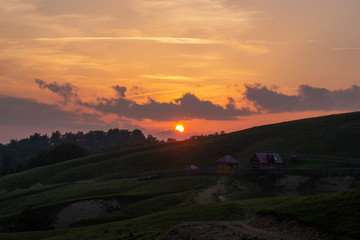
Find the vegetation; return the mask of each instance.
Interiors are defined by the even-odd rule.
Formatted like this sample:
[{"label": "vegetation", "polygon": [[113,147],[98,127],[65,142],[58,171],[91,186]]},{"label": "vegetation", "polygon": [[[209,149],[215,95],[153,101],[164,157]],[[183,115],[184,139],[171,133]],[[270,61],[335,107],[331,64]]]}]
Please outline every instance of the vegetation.
[{"label": "vegetation", "polygon": [[359,211],[357,202],[359,198],[360,190],[357,189],[339,193],[308,197],[293,197],[271,198],[208,204],[203,205],[195,204],[174,207],[165,211],[157,211],[151,214],[146,213],[141,216],[125,219],[121,221],[113,221],[101,224],[102,218],[99,219],[96,225],[51,231],[32,232],[24,233],[5,233],[1,234],[2,239],[101,239],[152,239],[169,228],[183,222],[198,221],[229,221],[246,219],[248,208],[255,212],[259,212],[262,214],[274,214],[282,219],[289,218],[299,220],[306,224],[317,227],[322,230],[335,234],[345,234],[354,238],[358,239],[360,235],[358,227]]},{"label": "vegetation", "polygon": [[85,156],[86,156],[88,151],[83,147],[75,143],[65,142],[56,146],[50,150],[44,150],[39,152],[36,156],[31,158],[27,161],[24,163],[23,170],[41,166],[44,166],[64,161]]},{"label": "vegetation", "polygon": [[360,211],[359,201],[360,197],[360,189],[353,189],[348,191],[324,195],[317,195],[309,197],[300,197],[280,204],[275,207],[271,207],[265,210],[260,211],[261,214],[271,214],[276,216],[280,219],[294,219],[306,225],[313,226],[325,232],[328,232],[339,235],[347,235],[356,239],[360,239],[360,229],[359,227]]},{"label": "vegetation", "polygon": [[53,185],[46,186],[33,189],[27,189],[14,191],[3,194],[0,195],[0,205],[5,207],[0,209],[0,215],[6,215],[17,214],[30,205],[34,207],[38,207],[46,205],[50,203],[60,203],[65,201],[69,202],[81,199],[98,198],[104,196],[114,196],[118,195],[125,196],[154,196],[152,197],[175,193],[199,190],[215,183],[219,176],[198,176],[196,177],[184,177],[165,179],[157,179],[150,181],[139,181],[135,179],[121,179],[113,181],[101,182],[80,182],[71,184]]},{"label": "vegetation", "polygon": [[[341,235],[348,235],[356,239],[360,238],[358,224],[360,216],[357,204],[360,197],[360,189],[354,185],[354,189],[338,193],[307,196],[295,196],[277,197],[285,194],[286,188],[270,183],[278,179],[267,178],[255,179],[236,176],[190,176],[140,181],[135,178],[141,172],[182,169],[189,165],[195,165],[199,167],[214,167],[216,160],[224,155],[229,154],[240,160],[240,166],[246,167],[250,158],[254,152],[268,152],[293,153],[355,157],[360,157],[357,147],[360,143],[360,113],[349,113],[282,123],[253,128],[233,133],[208,136],[195,136],[185,141],[154,144],[135,144],[112,151],[84,156],[90,148],[78,143],[59,143],[51,148],[34,155],[29,163],[41,166],[17,173],[7,175],[0,178],[0,225],[11,223],[20,226],[16,231],[45,229],[54,219],[57,212],[72,203],[92,199],[121,199],[123,204],[121,208],[98,217],[89,218],[75,223],[70,228],[47,231],[0,233],[0,239],[152,239],[172,226],[188,221],[221,221],[242,220],[258,214],[264,214],[274,216],[279,219],[294,219],[306,225],[314,226],[323,231]],[[228,202],[216,202],[209,204],[199,204],[197,198],[201,191],[217,184],[221,180],[226,187],[226,193],[217,192],[213,193],[215,198],[225,193]],[[312,168],[325,167],[341,167],[346,165],[339,163],[321,163],[296,161],[290,162],[291,166]],[[309,178],[299,186],[299,194],[310,194],[316,179]],[[2,155],[3,164],[8,164],[11,159]],[[37,136],[40,143],[43,136]],[[241,185],[240,191],[235,182]],[[2,152],[5,145],[0,145]],[[75,154],[77,158],[71,159]],[[145,141],[151,140],[144,137]]]},{"label": "vegetation", "polygon": [[19,140],[12,140],[6,145],[0,144],[0,176],[36,167],[43,166],[76,158],[92,153],[97,153],[115,149],[119,149],[141,145],[159,143],[157,139],[151,135],[145,136],[140,130],[136,129],[132,131],[115,129],[111,129],[106,132],[97,130],[86,133],[81,132],[75,133],[68,132],[62,135],[59,131],[54,131],[50,137],[36,133],[27,138]]},{"label": "vegetation", "polygon": [[44,184],[68,183],[83,180],[93,179],[102,180],[129,177],[136,177],[138,173],[143,172],[181,169],[189,165],[195,165],[199,167],[213,167],[216,160],[227,154],[232,155],[240,161],[239,167],[247,167],[250,158],[254,152],[266,152],[270,150],[282,153],[296,153],[355,157],[359,157],[357,146],[360,145],[360,139],[356,136],[360,135],[360,113],[354,113],[334,115],[324,117],[307,119],[258,127],[223,135],[203,137],[179,142],[139,146],[96,155],[92,155],[26,171],[6,176],[0,179],[0,188],[8,189],[29,187],[39,182]]}]

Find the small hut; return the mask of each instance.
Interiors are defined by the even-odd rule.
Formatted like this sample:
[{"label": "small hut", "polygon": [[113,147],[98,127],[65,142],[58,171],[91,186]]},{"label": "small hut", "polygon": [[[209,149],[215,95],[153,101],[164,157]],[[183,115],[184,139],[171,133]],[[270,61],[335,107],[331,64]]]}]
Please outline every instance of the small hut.
[{"label": "small hut", "polygon": [[251,159],[250,162],[250,166],[254,168],[275,168],[282,167],[284,164],[283,160],[280,155],[281,154],[275,153],[255,153]]},{"label": "small hut", "polygon": [[227,155],[217,160],[216,164],[216,168],[217,174],[235,174],[238,162],[238,161],[229,155]]},{"label": "small hut", "polygon": [[186,170],[197,170],[198,168],[198,167],[194,165],[190,165],[185,168],[183,169]]}]

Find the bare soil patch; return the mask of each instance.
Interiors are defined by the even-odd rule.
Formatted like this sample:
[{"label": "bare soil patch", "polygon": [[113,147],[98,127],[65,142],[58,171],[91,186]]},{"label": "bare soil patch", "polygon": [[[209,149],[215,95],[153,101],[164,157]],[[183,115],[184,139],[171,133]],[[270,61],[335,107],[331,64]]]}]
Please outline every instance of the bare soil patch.
[{"label": "bare soil patch", "polygon": [[257,216],[247,221],[237,221],[205,222],[191,222],[183,223],[170,229],[166,232],[157,237],[157,240],[181,240],[185,239],[198,240],[215,240],[219,239],[226,240],[236,239],[247,240],[308,240],[331,240],[335,239],[342,240],[350,240],[352,239],[345,236],[339,236],[335,237],[317,230],[315,228],[302,225],[294,221],[279,221],[275,218],[270,216]]},{"label": "bare soil patch", "polygon": [[220,201],[222,202],[227,200],[225,196],[219,195],[219,193],[226,193],[226,187],[225,180],[226,179],[222,178],[218,180],[216,184],[207,188],[200,192],[198,196],[195,198],[196,202],[203,204],[213,203],[216,202]]}]

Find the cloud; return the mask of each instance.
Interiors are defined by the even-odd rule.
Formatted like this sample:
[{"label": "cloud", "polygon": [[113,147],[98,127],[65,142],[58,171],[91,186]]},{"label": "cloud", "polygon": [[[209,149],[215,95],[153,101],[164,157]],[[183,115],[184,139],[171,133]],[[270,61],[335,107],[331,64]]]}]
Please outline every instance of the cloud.
[{"label": "cloud", "polygon": [[141,75],[141,77],[149,78],[153,79],[168,80],[172,80],[189,81],[194,81],[195,79],[191,77],[181,76],[172,76],[160,74],[157,74],[153,75]]},{"label": "cloud", "polygon": [[270,51],[268,47],[267,47],[262,43],[243,43],[237,40],[231,40],[233,41],[229,41],[229,45],[235,49],[236,50],[244,52],[251,55],[259,55],[268,53]]},{"label": "cloud", "polygon": [[120,117],[124,117],[138,120],[149,119],[157,121],[175,121],[189,119],[225,120],[235,120],[239,116],[248,115],[252,113],[249,109],[245,108],[240,109],[236,109],[233,99],[229,99],[229,103],[224,107],[215,104],[210,101],[201,100],[191,93],[187,93],[171,102],[165,102],[161,103],[149,98],[147,102],[143,104],[139,104],[134,101],[122,98],[115,98],[111,99],[101,98],[98,103],[79,103],[84,106],[93,108],[102,113],[107,114],[111,113],[116,114]]},{"label": "cloud", "polygon": [[42,89],[48,89],[51,91],[64,98],[64,104],[65,104],[70,101],[72,97],[77,97],[77,92],[78,88],[73,85],[69,83],[65,83],[61,85],[56,82],[55,82],[48,84],[44,81],[40,79],[34,79],[34,80],[41,90]]},{"label": "cloud", "polygon": [[0,9],[11,12],[20,12],[30,10],[34,10],[35,8],[35,6],[34,5],[30,3],[26,3],[21,1],[15,1],[4,0],[0,1]]},{"label": "cloud", "polygon": [[76,128],[93,128],[104,124],[100,119],[100,115],[94,114],[72,112],[63,110],[59,106],[50,104],[41,103],[31,99],[18,98],[9,96],[4,96],[0,95],[0,112],[5,113],[0,115],[0,125],[19,126],[28,126],[42,128],[47,128],[58,129],[63,127]]},{"label": "cloud", "polygon": [[127,90],[127,88],[123,86],[115,85],[117,86],[112,86],[113,89],[117,92],[117,96],[121,97],[125,97],[125,93]]},{"label": "cloud", "polygon": [[175,130],[167,129],[169,130],[163,130],[150,132],[151,135],[155,136],[161,140],[167,141],[168,138],[181,139],[185,138],[184,137],[182,134]]},{"label": "cloud", "polygon": [[360,51],[360,48],[330,48],[332,49],[328,49],[331,51]]},{"label": "cloud", "polygon": [[57,38],[37,38],[33,40],[40,41],[63,41],[67,42],[76,41],[98,41],[111,40],[115,41],[118,40],[122,41],[126,40],[133,41],[151,41],[160,43],[175,44],[206,44],[204,45],[213,44],[221,44],[222,42],[217,41],[209,39],[196,38],[176,37],[61,37]]},{"label": "cloud", "polygon": [[318,110],[328,111],[337,110],[360,110],[360,86],[354,85],[348,89],[332,90],[324,88],[319,88],[306,85],[301,85],[299,86],[297,95],[289,95],[269,89],[265,86],[257,84],[258,85],[245,85],[246,90],[244,94],[246,99],[255,103],[255,104],[259,110],[276,113],[277,112],[313,111]]},{"label": "cloud", "polygon": [[134,96],[138,97],[143,96],[155,95],[164,94],[178,92],[178,90],[171,90],[167,91],[163,91],[153,92],[149,92],[141,94],[136,94],[128,96],[129,97],[136,97]]}]

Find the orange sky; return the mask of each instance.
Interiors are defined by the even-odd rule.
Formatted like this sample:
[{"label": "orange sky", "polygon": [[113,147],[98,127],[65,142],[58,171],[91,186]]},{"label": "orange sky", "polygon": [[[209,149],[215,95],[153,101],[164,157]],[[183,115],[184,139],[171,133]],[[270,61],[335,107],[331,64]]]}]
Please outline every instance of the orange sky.
[{"label": "orange sky", "polygon": [[[196,134],[206,134],[223,131],[230,132],[257,125],[332,113],[360,110],[360,92],[358,88],[360,76],[360,31],[356,24],[360,21],[360,2],[356,0],[320,0],[316,1],[262,0],[156,0],[152,1],[144,0],[0,0],[0,112],[0,142],[7,142],[12,138],[25,137],[34,132],[49,133],[58,129],[64,132],[97,129],[106,130],[113,127],[130,129],[139,128],[160,138],[174,137],[180,139]],[[185,134],[174,133],[174,125],[182,121],[186,127]]]}]

